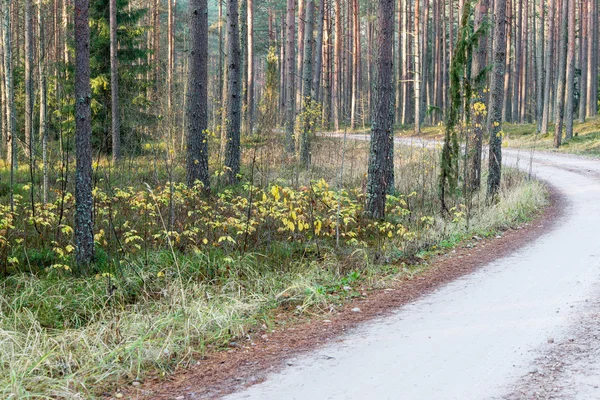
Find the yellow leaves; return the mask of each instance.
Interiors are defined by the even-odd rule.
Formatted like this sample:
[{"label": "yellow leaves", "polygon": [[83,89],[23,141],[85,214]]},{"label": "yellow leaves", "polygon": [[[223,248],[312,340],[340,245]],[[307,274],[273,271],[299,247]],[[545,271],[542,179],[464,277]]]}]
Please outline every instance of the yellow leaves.
[{"label": "yellow leaves", "polygon": [[322,228],[322,221],[320,220],[316,220],[314,223],[314,227],[315,233],[317,236],[321,234],[320,233]]},{"label": "yellow leaves", "polygon": [[209,243],[208,239],[206,238],[205,237],[202,241],[203,244],[206,245]]},{"label": "yellow leaves", "polygon": [[218,238],[218,243],[226,242],[230,242],[231,243],[236,244],[235,238],[234,240],[231,236],[222,236]]},{"label": "yellow leaves", "polygon": [[159,271],[157,274],[157,278],[160,278],[165,276],[165,273],[163,271]]},{"label": "yellow leaves", "polygon": [[276,202],[278,202],[279,201],[281,197],[279,187],[276,185],[275,185],[271,187],[271,193],[273,196]]}]

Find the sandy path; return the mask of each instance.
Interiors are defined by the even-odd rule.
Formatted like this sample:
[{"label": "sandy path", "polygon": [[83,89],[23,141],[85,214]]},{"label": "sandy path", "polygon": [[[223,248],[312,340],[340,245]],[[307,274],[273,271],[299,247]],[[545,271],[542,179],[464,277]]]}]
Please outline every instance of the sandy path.
[{"label": "sandy path", "polygon": [[[381,319],[368,323],[334,342],[289,362],[289,366],[269,376],[266,381],[231,395],[226,399],[406,399],[575,398],[587,399],[600,398],[600,352],[599,348],[600,282],[600,162],[579,157],[538,153],[533,158],[533,174],[548,182],[565,196],[566,214],[553,230],[509,256],[495,261],[473,273],[457,280]],[[504,150],[504,163],[529,170],[529,151]]]}]

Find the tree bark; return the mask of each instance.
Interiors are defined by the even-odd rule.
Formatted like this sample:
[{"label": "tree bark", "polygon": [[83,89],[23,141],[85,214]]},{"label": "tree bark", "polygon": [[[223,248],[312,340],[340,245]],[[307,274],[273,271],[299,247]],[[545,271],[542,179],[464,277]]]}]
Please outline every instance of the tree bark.
[{"label": "tree bark", "polygon": [[315,61],[312,86],[312,96],[317,102],[321,102],[321,84],[323,64],[323,44],[324,30],[325,8],[325,0],[317,0],[319,5],[317,20],[317,26],[315,48]]},{"label": "tree bark", "polygon": [[75,0],[75,15],[74,19],[75,25],[75,106],[76,168],[75,197],[76,201],[75,220],[76,258],[78,267],[83,271],[87,270],[94,257],[92,181],[91,110],[90,65],[90,35],[88,11],[89,7],[89,0]]},{"label": "tree bark", "polygon": [[576,21],[576,0],[568,0],[569,4],[568,19],[568,43],[567,66],[566,89],[565,130],[565,135],[567,140],[571,139],[573,135],[574,105],[575,85],[575,51],[576,29],[575,25]]},{"label": "tree bark", "polygon": [[119,105],[118,71],[117,34],[117,9],[116,0],[110,0],[109,6],[110,40],[110,52],[111,74],[111,120],[112,142],[112,159],[115,164],[120,160],[121,154],[120,122]]},{"label": "tree bark", "polygon": [[[480,37],[473,59],[471,73],[471,80],[475,85],[476,88],[475,95],[471,103],[472,112],[474,113],[473,126],[473,137],[470,152],[470,178],[468,182],[471,194],[479,189],[481,180],[481,165],[483,134],[485,122],[485,114],[482,108],[478,107],[478,103],[484,106],[485,102],[485,96],[484,89],[486,82],[486,75],[480,76],[485,71],[486,65],[487,33]],[[475,8],[474,27],[476,33],[479,29],[483,29],[487,26],[488,0],[479,0]]]},{"label": "tree bark", "polygon": [[208,167],[208,138],[206,132],[208,124],[208,9],[207,0],[190,0],[189,7],[189,27],[190,35],[189,62],[187,105],[186,115],[187,119],[187,186],[195,185],[197,181],[201,182],[205,191],[210,190],[210,183]]},{"label": "tree bark", "polygon": [[313,0],[307,0],[305,11],[304,53],[303,72],[303,101],[304,123],[299,149],[301,162],[306,169],[310,167],[311,158],[309,134],[311,130],[311,118],[308,114],[307,106],[310,106],[312,100],[311,91],[313,68],[313,62],[312,51],[313,45],[314,11],[315,5]]},{"label": "tree bark", "polygon": [[506,0],[495,0],[494,11],[493,52],[494,54],[493,61],[491,87],[491,95],[489,113],[490,122],[489,153],[489,172],[487,186],[487,192],[488,198],[494,198],[499,190],[501,178],[502,152],[501,146],[502,144],[501,129],[502,125],[502,109],[504,92],[503,86],[506,58],[506,32],[505,28],[506,20]]},{"label": "tree bark", "polygon": [[31,0],[26,0],[25,3],[25,141],[26,157],[33,157],[32,137],[33,127],[34,90],[33,87],[33,40],[32,7]]},{"label": "tree bark", "polygon": [[341,69],[342,65],[341,61],[342,45],[342,27],[341,0],[334,0],[334,9],[335,19],[334,23],[335,27],[334,52],[334,58],[333,62],[334,66],[334,75],[332,93],[333,93],[332,102],[334,126],[335,131],[339,131],[340,127],[339,125],[340,121],[340,99],[341,85],[342,71]]},{"label": "tree bark", "polygon": [[40,94],[39,135],[42,141],[42,168],[43,172],[42,183],[42,194],[43,204],[46,205],[48,201],[48,193],[49,189],[48,180],[48,141],[47,118],[47,81],[46,72],[47,56],[45,46],[45,33],[43,19],[43,12],[42,10],[43,4],[42,0],[38,0],[37,14],[38,18],[38,35],[39,39],[38,52],[38,64],[39,80]]},{"label": "tree bark", "polygon": [[581,0],[581,10],[580,15],[581,23],[580,46],[580,69],[581,73],[579,81],[579,87],[580,91],[579,96],[579,120],[581,123],[585,122],[587,103],[587,89],[588,69],[587,67],[588,63],[588,26],[588,0]]},{"label": "tree bark", "polygon": [[537,39],[536,64],[536,111],[537,133],[541,132],[544,107],[544,82],[545,76],[544,53],[544,32],[545,28],[544,17],[544,4],[545,0],[539,0],[539,7],[538,11],[539,23],[539,31]]},{"label": "tree bark", "polygon": [[296,100],[295,87],[296,80],[295,73],[296,68],[295,51],[295,0],[287,0],[287,18],[286,27],[287,31],[286,44],[286,66],[287,70],[286,79],[287,83],[286,92],[286,109],[287,113],[286,118],[286,148],[288,153],[293,154],[295,150],[294,136],[295,114],[295,98]]},{"label": "tree bark", "polygon": [[567,60],[568,14],[569,0],[562,0],[562,6],[561,21],[559,37],[558,73],[558,81],[556,94],[555,113],[554,147],[556,148],[560,147],[562,140],[562,132],[564,117],[565,93],[566,68]]},{"label": "tree bark", "polygon": [[374,90],[374,101],[368,171],[366,212],[373,219],[383,219],[385,215],[385,209],[386,195],[393,182],[389,181],[389,171],[393,169],[393,150],[389,147],[394,144],[392,131],[393,127],[393,48],[394,26],[394,0],[378,0],[378,14],[377,19],[379,27],[377,39],[377,55],[376,74]]},{"label": "tree bark", "polygon": [[554,31],[555,15],[555,0],[549,0],[548,30],[545,54],[546,58],[545,65],[546,67],[544,83],[544,88],[543,111],[541,129],[541,134],[546,135],[548,131],[548,127],[550,116],[550,95],[552,83],[552,72],[554,49],[554,39],[553,35]]},{"label": "tree bark", "polygon": [[254,93],[255,87],[254,83],[255,79],[254,72],[254,19],[253,0],[247,0],[247,28],[248,32],[247,45],[247,55],[246,53],[248,69],[247,70],[247,107],[246,111],[247,115],[246,119],[247,123],[247,134],[252,134],[254,127]]},{"label": "tree bark", "polygon": [[421,54],[420,35],[420,13],[419,0],[415,0],[414,19],[414,34],[413,38],[414,44],[414,93],[415,103],[414,101],[415,113],[414,121],[415,127],[415,134],[420,134],[421,110],[421,94],[420,90],[421,86],[421,65],[420,58]]},{"label": "tree bark", "polygon": [[16,137],[16,116],[13,69],[12,56],[12,36],[11,13],[10,13],[12,2],[11,0],[5,0],[4,5],[4,26],[3,39],[4,61],[4,74],[6,110],[6,123],[7,129],[6,136],[7,162],[10,167],[10,192],[9,192],[11,211],[14,211],[14,178],[15,170],[18,169]]},{"label": "tree bark", "polygon": [[238,23],[238,0],[227,0],[228,50],[227,94],[228,98],[226,116],[226,128],[225,159],[226,179],[229,184],[234,184],[238,182],[238,176],[240,172],[240,159],[241,155],[240,142],[241,114],[241,90],[240,39]]}]

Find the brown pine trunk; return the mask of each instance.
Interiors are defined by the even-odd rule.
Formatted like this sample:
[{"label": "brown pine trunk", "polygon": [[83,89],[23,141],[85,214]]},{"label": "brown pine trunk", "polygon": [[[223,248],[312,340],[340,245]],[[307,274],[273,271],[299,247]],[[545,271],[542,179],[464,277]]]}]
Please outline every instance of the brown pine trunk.
[{"label": "brown pine trunk", "polygon": [[295,89],[296,79],[295,72],[296,68],[295,49],[295,0],[287,0],[287,18],[286,27],[287,31],[286,44],[286,66],[287,70],[286,79],[287,83],[286,92],[286,148],[289,154],[293,154],[295,149],[294,136],[295,112],[295,102],[296,96]]},{"label": "brown pine trunk", "polygon": [[31,158],[33,154],[32,140],[33,122],[34,94],[33,83],[33,40],[32,7],[31,0],[26,0],[25,3],[25,142],[26,156]]},{"label": "brown pine trunk", "polygon": [[334,75],[332,93],[333,93],[332,100],[334,127],[335,131],[339,131],[340,127],[340,107],[341,103],[340,100],[342,72],[342,62],[341,58],[343,37],[342,36],[342,29],[341,0],[334,0],[334,9],[335,19],[334,23],[335,27],[334,50],[334,58],[333,62],[334,66]]},{"label": "brown pine trunk", "polygon": [[580,17],[581,23],[580,46],[580,68],[581,74],[579,82],[580,95],[579,100],[579,122],[585,122],[587,105],[587,93],[588,67],[588,24],[589,18],[587,17],[589,12],[588,8],[589,2],[588,0],[581,0],[581,8]]},{"label": "brown pine trunk", "polygon": [[202,183],[204,190],[210,190],[210,182],[208,168],[208,147],[206,131],[208,123],[208,11],[207,0],[190,0],[189,7],[189,25],[190,37],[188,86],[186,117],[187,121],[187,186],[192,186],[198,181]]},{"label": "brown pine trunk", "polygon": [[559,36],[560,38],[559,44],[558,67],[558,78],[556,95],[555,118],[554,147],[556,148],[560,147],[562,140],[562,131],[564,115],[565,93],[567,54],[568,21],[568,8],[570,0],[562,0],[562,9],[560,21],[561,21]]},{"label": "brown pine trunk", "polygon": [[76,167],[75,194],[76,203],[75,216],[76,260],[78,266],[82,272],[86,272],[94,257],[92,180],[91,109],[90,67],[90,36],[88,12],[89,8],[89,0],[75,0],[75,11],[74,16],[75,32],[75,115]]},{"label": "brown pine trunk", "polygon": [[47,118],[47,79],[46,75],[47,55],[45,45],[45,32],[43,20],[43,2],[39,0],[37,8],[38,24],[38,36],[39,40],[38,51],[38,64],[40,95],[39,133],[42,143],[42,193],[43,205],[47,204],[49,187],[48,182],[48,141]]},{"label": "brown pine trunk", "polygon": [[546,59],[545,64],[546,72],[545,70],[544,89],[543,110],[541,130],[541,135],[546,135],[548,131],[548,127],[550,116],[550,95],[552,83],[552,76],[554,48],[554,36],[555,10],[555,0],[549,0],[548,31],[545,52]]},{"label": "brown pine trunk", "polygon": [[323,44],[324,30],[325,8],[325,0],[318,0],[317,22],[317,26],[315,48],[315,62],[313,74],[312,91],[312,95],[316,102],[321,102],[321,82],[323,74],[322,72],[323,66]]},{"label": "brown pine trunk", "polygon": [[[471,111],[474,115],[473,122],[473,137],[470,152],[470,167],[469,188],[472,194],[479,189],[481,181],[481,165],[483,134],[485,123],[485,113],[479,106],[485,104],[485,76],[480,76],[486,67],[487,35],[483,35],[479,41],[473,59],[471,73],[471,81],[475,82],[479,79],[482,83],[476,87],[475,95],[471,105]],[[488,12],[488,0],[479,0],[475,8],[474,25],[475,31],[487,26]]]},{"label": "brown pine trunk", "polygon": [[545,28],[544,17],[544,4],[545,0],[539,0],[539,7],[538,11],[539,23],[539,33],[537,38],[536,65],[536,110],[537,132],[540,133],[542,126],[542,121],[544,109],[544,90],[545,68],[548,67],[544,65],[544,32]]},{"label": "brown pine trunk", "polygon": [[386,194],[393,185],[393,181],[389,175],[389,171],[393,171],[393,137],[392,133],[393,127],[393,49],[394,23],[394,0],[378,0],[378,14],[377,19],[379,26],[377,42],[377,71],[374,89],[374,101],[367,183],[367,200],[366,211],[371,218],[378,219],[383,219],[385,215]]},{"label": "brown pine trunk", "polygon": [[575,51],[576,29],[575,25],[576,21],[576,0],[568,0],[568,43],[567,66],[566,89],[565,130],[565,135],[567,140],[571,139],[573,135],[574,104],[575,84]]},{"label": "brown pine trunk", "polygon": [[241,63],[239,27],[238,0],[227,0],[228,58],[227,85],[226,128],[225,143],[225,159],[226,179],[229,184],[233,184],[237,183],[239,178],[241,153],[240,144],[241,112],[241,103],[242,99],[241,86]]},{"label": "brown pine trunk", "polygon": [[246,111],[247,115],[247,134],[253,134],[254,118],[254,92],[255,88],[254,81],[255,83],[254,68],[254,19],[253,0],[247,0],[247,28],[248,32],[247,45],[247,55],[246,53],[248,67],[247,68],[247,107]]},{"label": "brown pine trunk", "polygon": [[358,0],[352,0],[352,14],[353,16],[352,20],[354,29],[353,30],[354,38],[353,43],[352,66],[352,84],[351,115],[350,119],[351,123],[351,130],[354,130],[357,122],[357,110],[359,102],[359,89],[360,75],[360,56],[361,52],[360,39],[359,12],[359,4]]},{"label": "brown pine trunk", "polygon": [[110,0],[109,6],[110,38],[110,53],[111,75],[111,120],[112,142],[112,159],[115,164],[118,162],[121,156],[120,120],[119,109],[118,68],[117,39],[117,11],[116,0]]},{"label": "brown pine trunk", "polygon": [[506,0],[495,0],[494,9],[494,20],[493,31],[494,51],[491,85],[491,95],[489,111],[490,126],[489,133],[489,172],[487,186],[487,193],[489,198],[495,197],[499,189],[501,180],[502,150],[501,152],[502,139],[501,135],[502,123],[502,108],[504,92],[503,87],[503,80],[505,71],[506,57]]}]

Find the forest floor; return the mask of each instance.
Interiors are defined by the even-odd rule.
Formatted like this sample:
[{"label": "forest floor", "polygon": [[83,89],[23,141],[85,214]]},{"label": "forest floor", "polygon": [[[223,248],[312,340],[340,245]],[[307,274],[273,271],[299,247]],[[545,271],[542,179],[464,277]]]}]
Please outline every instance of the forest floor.
[{"label": "forest floor", "polygon": [[[215,169],[213,195],[208,199],[195,189],[178,183],[171,194],[165,169],[156,165],[164,161],[149,154],[129,160],[126,166],[113,171],[103,158],[95,164],[96,237],[97,255],[96,270],[88,275],[73,274],[72,251],[73,213],[72,180],[64,189],[54,190],[49,204],[32,215],[30,197],[38,194],[39,180],[31,180],[27,165],[22,165],[16,175],[14,213],[2,202],[0,213],[0,255],[9,261],[0,289],[0,398],[71,398],[122,397],[127,393],[166,386],[165,379],[188,369],[226,377],[228,371],[241,371],[245,352],[255,347],[265,360],[261,367],[281,359],[280,347],[272,337],[289,326],[301,326],[289,339],[290,353],[324,341],[359,322],[407,302],[477,266],[462,262],[477,250],[511,247],[504,240],[527,230],[527,226],[548,201],[545,186],[512,168],[505,171],[498,203],[488,205],[483,189],[467,200],[458,193],[452,198],[451,216],[441,217],[438,195],[439,155],[438,148],[400,146],[396,147],[396,194],[388,199],[388,219],[374,222],[363,217],[364,191],[369,144],[365,141],[349,140],[342,146],[339,137],[316,137],[311,170],[304,170],[285,158],[277,134],[271,142],[244,142],[244,166],[254,165],[254,173],[243,171],[246,181],[236,187],[220,185],[219,170]],[[173,197],[177,231],[166,232],[165,221]],[[184,161],[174,159],[174,182],[185,181]],[[443,254],[457,255],[435,267],[430,266]],[[61,182],[61,169],[52,170],[51,183]],[[116,387],[126,387],[129,392],[115,392]],[[234,382],[245,382],[239,372]],[[0,197],[8,193],[3,185]]]},{"label": "forest floor", "polygon": [[[530,149],[534,149],[551,152],[582,155],[600,159],[600,118],[588,118],[585,123],[575,122],[574,127],[574,137],[570,140],[564,141],[561,147],[557,150],[553,146],[554,125],[550,124],[548,134],[544,135],[536,135],[536,124],[517,124],[503,123],[502,130],[504,134],[503,143],[503,147],[509,148]],[[432,139],[439,140],[443,139],[444,133],[444,126],[428,126],[422,128],[422,134],[416,136],[426,139]],[[413,129],[405,129],[403,128],[398,131],[397,135],[402,137],[415,136]]]},{"label": "forest floor", "polygon": [[356,289],[360,295],[344,304],[341,308],[324,313],[297,315],[281,310],[276,317],[281,327],[270,330],[265,329],[248,336],[228,350],[209,354],[194,367],[175,374],[168,380],[154,379],[141,386],[123,389],[127,398],[164,400],[171,399],[195,399],[216,398],[264,381],[268,375],[294,365],[297,358],[328,343],[340,341],[344,335],[366,322],[387,316],[399,308],[437,290],[445,284],[471,273],[489,262],[507,255],[540,237],[561,215],[564,200],[560,194],[551,188],[548,206],[538,210],[536,217],[530,222],[510,226],[486,238],[475,235],[423,261],[418,272],[411,276],[403,276],[384,285],[362,285]]},{"label": "forest floor", "polygon": [[[597,378],[600,365],[600,349],[598,345],[600,305],[600,266],[595,237],[589,234],[600,225],[597,200],[600,189],[600,163],[576,157],[541,153],[533,157],[533,175],[554,185],[558,193],[552,192],[555,202],[543,219],[533,223],[530,231],[516,231],[516,242],[525,245],[517,249],[508,245],[500,246],[504,252],[496,253],[488,247],[483,258],[484,267],[450,283],[440,277],[440,285],[426,285],[426,290],[413,292],[417,296],[404,300],[396,290],[386,294],[375,294],[346,307],[359,308],[361,315],[371,304],[378,305],[378,296],[390,298],[400,297],[395,307],[410,303],[392,312],[379,314],[369,324],[348,325],[357,329],[327,332],[336,319],[314,320],[289,333],[291,344],[287,345],[285,332],[264,337],[271,362],[263,363],[260,352],[252,356],[253,349],[233,350],[232,354],[247,354],[248,363],[236,366],[234,377],[218,377],[218,388],[228,391],[243,386],[252,385],[227,399],[334,398],[392,398],[400,396],[406,399],[488,398],[501,399],[583,399],[598,398],[600,394]],[[157,398],[195,399],[216,396],[223,393],[202,391],[205,377],[193,371],[159,390]],[[453,269],[477,259],[476,250],[467,246],[446,258]],[[505,163],[527,169],[518,150],[506,150]],[[442,261],[427,273],[409,281],[408,285],[447,270]],[[300,349],[316,349],[298,356],[293,350],[298,341]],[[352,320],[352,310],[344,309],[343,321]],[[303,328],[310,334],[315,330],[321,335],[304,336]],[[330,338],[329,343],[322,343],[320,338]]]}]

